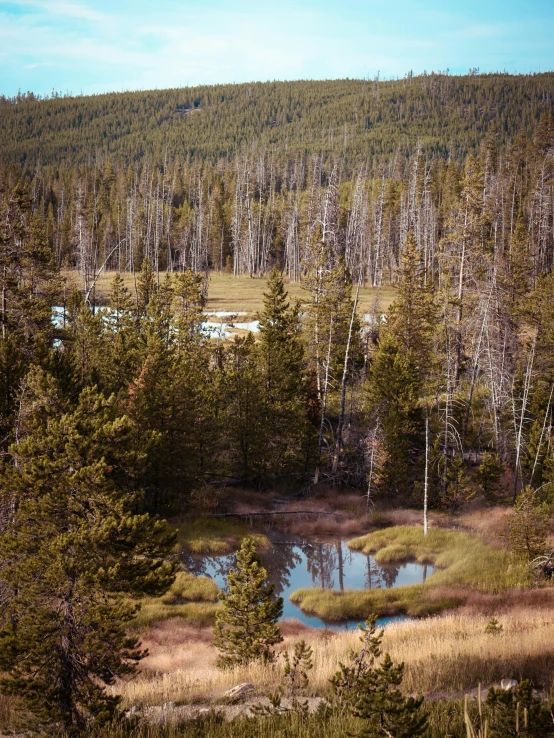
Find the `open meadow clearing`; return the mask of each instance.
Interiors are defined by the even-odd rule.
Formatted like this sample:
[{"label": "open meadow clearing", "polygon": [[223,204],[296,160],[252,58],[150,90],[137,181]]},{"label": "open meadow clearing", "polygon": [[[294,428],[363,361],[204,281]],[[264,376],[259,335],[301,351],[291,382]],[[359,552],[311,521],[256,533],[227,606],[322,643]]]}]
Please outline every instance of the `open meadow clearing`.
[{"label": "open meadow clearing", "polygon": [[[204,309],[208,312],[246,312],[250,317],[262,310],[264,292],[267,286],[267,277],[236,276],[211,270],[208,277],[208,298]],[[361,286],[359,296],[358,311],[360,315],[386,312],[394,298],[395,290],[390,286],[377,287]],[[103,271],[96,282],[96,300],[98,304],[106,304],[109,297],[111,285],[115,272]],[[299,300],[302,304],[307,298],[307,293],[301,283],[284,279],[287,292],[292,300]],[[66,281],[68,293],[71,289],[83,289],[82,277],[77,271],[65,270],[62,275]],[[136,293],[136,281],[138,274],[122,273],[122,277],[126,286],[134,297]],[[166,273],[161,271],[158,279],[163,280]]]}]

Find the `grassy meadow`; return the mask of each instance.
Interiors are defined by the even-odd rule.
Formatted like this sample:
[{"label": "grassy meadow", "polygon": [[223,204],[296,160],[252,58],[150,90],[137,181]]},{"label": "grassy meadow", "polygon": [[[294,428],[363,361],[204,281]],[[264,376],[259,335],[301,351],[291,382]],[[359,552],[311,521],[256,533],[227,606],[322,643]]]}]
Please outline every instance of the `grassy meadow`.
[{"label": "grassy meadow", "polygon": [[[515,597],[513,606],[496,614],[503,630],[497,634],[485,633],[490,614],[472,612],[470,608],[447,615],[389,624],[384,630],[383,650],[390,653],[394,661],[405,663],[404,690],[408,693],[421,693],[427,696],[458,696],[463,691],[498,682],[503,678],[530,679],[550,695],[554,687],[554,623],[551,618],[550,599],[518,602]],[[246,681],[254,684],[259,693],[276,690],[283,673],[283,657],[273,665],[258,664],[222,671],[214,667],[217,653],[212,644],[210,630],[194,628],[177,620],[170,620],[159,624],[144,636],[143,643],[150,651],[139,676],[114,688],[114,692],[120,694],[126,707],[134,705],[151,706],[171,701],[177,704],[220,705],[225,690]],[[356,630],[340,631],[312,630],[290,621],[283,626],[284,641],[278,648],[278,652],[291,651],[297,641],[304,638],[313,648],[313,669],[310,673],[308,695],[330,695],[329,678],[339,669],[339,662],[347,663],[349,651],[359,648],[359,635]]]},{"label": "grassy meadow", "polygon": [[[210,272],[208,290],[207,311],[228,311],[245,312],[252,316],[263,308],[263,296],[267,282],[267,278],[252,278],[245,276],[235,277],[227,273]],[[389,286],[378,288],[366,286],[360,288],[358,311],[361,314],[371,313],[375,308],[377,299],[380,312],[385,312],[394,298],[394,289]],[[105,304],[109,298],[110,286],[116,272],[102,272],[96,284],[96,300],[98,304]],[[305,302],[307,294],[300,282],[292,282],[285,279],[286,287],[291,299]],[[77,271],[67,270],[62,274],[66,280],[68,289],[83,289],[82,278]],[[133,297],[136,293],[135,274],[123,273],[123,278]],[[160,273],[160,279],[165,278],[165,273]]]}]

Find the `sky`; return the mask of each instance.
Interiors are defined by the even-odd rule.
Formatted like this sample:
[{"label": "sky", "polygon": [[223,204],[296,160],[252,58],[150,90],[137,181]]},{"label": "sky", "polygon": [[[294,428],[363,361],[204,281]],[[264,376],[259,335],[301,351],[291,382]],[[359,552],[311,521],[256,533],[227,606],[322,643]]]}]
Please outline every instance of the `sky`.
[{"label": "sky", "polygon": [[369,0],[302,0],[277,2],[261,0],[18,0],[0,2],[0,94],[13,97],[19,89],[43,95],[56,91],[73,94],[174,87],[204,84],[273,80],[394,77],[430,71],[463,74],[476,67],[482,72],[501,71],[524,73],[554,70],[554,0],[480,0],[439,1],[397,0],[393,2]]}]

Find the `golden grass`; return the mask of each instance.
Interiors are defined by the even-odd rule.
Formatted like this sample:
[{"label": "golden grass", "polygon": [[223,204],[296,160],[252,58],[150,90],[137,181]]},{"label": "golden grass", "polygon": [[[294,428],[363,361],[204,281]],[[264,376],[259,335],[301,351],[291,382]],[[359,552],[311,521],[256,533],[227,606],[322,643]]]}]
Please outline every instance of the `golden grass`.
[{"label": "golden grass", "polygon": [[[234,277],[233,275],[210,272],[206,310],[256,313],[263,308],[263,294],[266,288],[267,278]],[[360,314],[372,313],[375,300],[379,299],[379,310],[385,313],[393,300],[395,293],[394,288],[387,286],[380,288],[364,287],[360,288],[359,309]],[[102,272],[96,284],[96,300],[101,303],[107,301],[115,272]],[[300,283],[285,280],[287,290],[291,299],[305,302],[307,294]],[[82,278],[78,272],[71,270],[65,270],[62,275],[67,279],[68,289],[83,289]],[[121,274],[126,285],[134,297],[135,291],[135,281],[134,274]],[[160,280],[166,275],[161,273]]]},{"label": "golden grass", "polygon": [[257,548],[262,549],[269,545],[269,541],[265,535],[253,532],[248,525],[232,519],[204,518],[198,518],[193,520],[183,520],[173,526],[177,529],[178,544],[193,553],[219,555],[229,553],[238,549],[244,537],[249,536],[253,539]]},{"label": "golden grass", "polygon": [[[405,661],[405,677],[403,688],[410,693],[450,695],[474,687],[479,683],[492,684],[503,678],[531,678],[536,685],[551,691],[554,678],[554,623],[549,610],[517,608],[508,613],[497,615],[504,632],[499,636],[484,633],[489,616],[460,613],[414,621],[392,623],[385,628],[383,647],[395,661]],[[217,702],[227,689],[242,682],[251,682],[260,691],[276,688],[282,675],[283,659],[272,666],[257,664],[228,671],[219,671],[215,666],[216,651],[206,631],[196,631],[170,620],[148,635],[144,643],[151,651],[144,663],[146,671],[132,680],[118,685],[114,690],[122,695],[125,705],[139,704],[152,705],[170,701],[181,703]],[[325,695],[330,691],[329,679],[348,658],[348,652],[359,647],[359,635],[356,631],[334,632],[296,628],[288,635],[284,624],[285,639],[280,650],[291,650],[298,639],[303,638],[312,646],[314,667],[310,674],[310,694]]]}]

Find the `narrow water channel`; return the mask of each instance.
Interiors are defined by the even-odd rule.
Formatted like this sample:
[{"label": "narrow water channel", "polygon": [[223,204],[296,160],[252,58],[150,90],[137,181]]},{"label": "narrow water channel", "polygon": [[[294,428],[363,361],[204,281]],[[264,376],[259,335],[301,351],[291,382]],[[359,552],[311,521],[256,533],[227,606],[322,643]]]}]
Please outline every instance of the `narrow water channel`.
[{"label": "narrow water channel", "polygon": [[[339,623],[330,623],[306,614],[290,600],[290,595],[297,589],[314,587],[339,590],[388,588],[421,583],[434,571],[433,567],[412,562],[382,565],[376,563],[373,556],[349,550],[346,540],[330,540],[289,538],[284,536],[273,536],[269,548],[259,553],[268,574],[268,580],[275,585],[275,593],[284,599],[283,619],[294,618],[312,627],[343,629],[357,625],[359,621],[351,621]],[[225,586],[225,578],[230,569],[235,566],[235,555],[215,556],[199,556],[182,554],[181,559],[188,570],[197,575],[210,576],[220,588]],[[399,619],[399,617],[379,619],[380,624]]]}]

